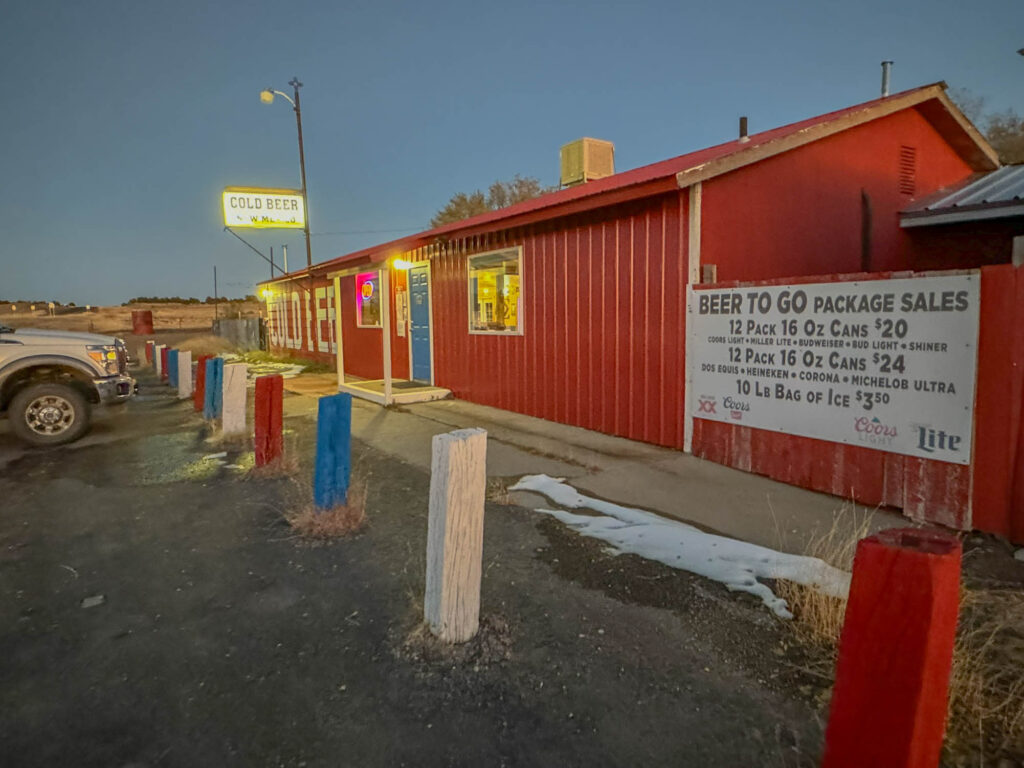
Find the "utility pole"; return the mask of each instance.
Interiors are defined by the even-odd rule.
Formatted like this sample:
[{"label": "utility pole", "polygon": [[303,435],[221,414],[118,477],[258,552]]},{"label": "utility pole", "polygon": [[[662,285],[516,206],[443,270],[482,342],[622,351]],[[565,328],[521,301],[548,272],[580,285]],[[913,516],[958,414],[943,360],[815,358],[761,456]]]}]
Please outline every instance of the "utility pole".
[{"label": "utility pole", "polygon": [[287,245],[282,245],[283,259],[283,265],[284,273],[287,274],[288,272],[288,256]]},{"label": "utility pole", "polygon": [[270,269],[271,279],[275,278],[274,277],[274,266],[273,255],[273,246],[270,247],[270,254],[269,258],[270,264]]},{"label": "utility pole", "polygon": [[288,83],[293,87],[294,97],[294,110],[296,115],[301,178],[301,186],[305,211],[304,224],[304,231],[306,244],[307,262],[307,268],[312,266],[309,217],[303,138],[299,89],[304,85],[294,76]]},{"label": "utility pole", "polygon": [[214,295],[215,319],[219,317],[218,299],[217,276],[217,267],[215,266],[213,267],[214,279]]}]

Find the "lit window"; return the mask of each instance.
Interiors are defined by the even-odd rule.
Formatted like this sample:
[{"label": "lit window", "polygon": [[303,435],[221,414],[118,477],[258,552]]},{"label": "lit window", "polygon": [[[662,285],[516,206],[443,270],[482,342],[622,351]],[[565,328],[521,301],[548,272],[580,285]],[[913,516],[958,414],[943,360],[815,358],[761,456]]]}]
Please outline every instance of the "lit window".
[{"label": "lit window", "polygon": [[381,327],[381,308],[379,272],[371,272],[357,275],[355,283],[356,291],[357,327]]},{"label": "lit window", "polygon": [[521,333],[520,317],[522,312],[521,273],[522,248],[516,247],[469,257],[469,303],[470,331],[480,333]]}]

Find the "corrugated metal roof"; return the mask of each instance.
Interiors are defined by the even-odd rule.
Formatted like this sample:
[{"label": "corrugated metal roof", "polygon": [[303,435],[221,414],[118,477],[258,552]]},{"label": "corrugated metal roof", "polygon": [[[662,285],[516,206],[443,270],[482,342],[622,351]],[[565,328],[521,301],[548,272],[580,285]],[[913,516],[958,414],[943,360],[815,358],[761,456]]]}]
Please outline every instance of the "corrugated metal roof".
[{"label": "corrugated metal roof", "polygon": [[908,208],[906,212],[919,211],[934,211],[972,206],[1012,203],[1024,200],[1024,164],[1006,166],[982,176],[973,176],[951,190],[947,189]]},{"label": "corrugated metal roof", "polygon": [[972,176],[960,183],[917,201],[901,213],[901,223],[903,227],[974,221],[1012,216],[1024,216],[1024,164],[1003,167],[986,174]]}]

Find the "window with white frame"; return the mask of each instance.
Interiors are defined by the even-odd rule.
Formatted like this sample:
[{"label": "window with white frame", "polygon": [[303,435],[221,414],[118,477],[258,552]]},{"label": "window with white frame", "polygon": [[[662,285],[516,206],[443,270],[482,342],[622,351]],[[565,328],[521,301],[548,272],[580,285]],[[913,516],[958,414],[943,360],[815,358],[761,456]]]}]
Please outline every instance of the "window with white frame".
[{"label": "window with white frame", "polygon": [[522,264],[522,247],[513,247],[469,257],[469,328],[471,332],[480,333],[516,334],[521,333],[522,301],[521,286]]},{"label": "window with white frame", "polygon": [[381,327],[381,298],[379,272],[375,271],[357,275],[355,279],[357,319],[357,327],[363,327],[376,328]]}]

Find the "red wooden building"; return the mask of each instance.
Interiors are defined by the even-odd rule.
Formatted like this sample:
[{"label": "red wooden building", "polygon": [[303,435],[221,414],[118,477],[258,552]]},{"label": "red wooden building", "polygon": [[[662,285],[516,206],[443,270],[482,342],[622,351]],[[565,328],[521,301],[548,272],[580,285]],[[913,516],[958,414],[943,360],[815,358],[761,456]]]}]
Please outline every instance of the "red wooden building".
[{"label": "red wooden building", "polygon": [[[688,286],[844,275],[981,266],[958,252],[946,256],[933,240],[900,225],[900,213],[920,199],[1000,166],[993,151],[936,83],[551,193],[513,206],[336,258],[264,285],[273,347],[299,356],[337,361],[344,388],[379,402],[423,399],[445,395],[677,449],[824,491],[903,508],[912,515],[1024,537],[1024,524],[1011,522],[1018,427],[1001,437],[1006,477],[980,514],[973,492],[973,468],[892,456],[881,451],[776,434],[739,456],[730,446],[746,427],[694,422],[686,406],[686,304]],[[986,439],[980,422],[974,440]],[[979,398],[987,386],[979,373]]]}]

